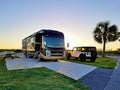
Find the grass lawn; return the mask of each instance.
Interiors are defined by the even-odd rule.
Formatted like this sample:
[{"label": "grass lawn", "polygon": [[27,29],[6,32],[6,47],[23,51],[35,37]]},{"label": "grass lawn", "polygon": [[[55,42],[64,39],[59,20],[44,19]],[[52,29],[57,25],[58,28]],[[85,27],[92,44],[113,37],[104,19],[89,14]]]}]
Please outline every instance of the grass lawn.
[{"label": "grass lawn", "polygon": [[[5,61],[1,59],[3,58],[1,56],[0,58],[0,90],[90,90],[86,86],[82,84],[82,80],[80,79],[76,81],[65,76],[54,71],[48,69],[44,67],[40,68],[27,69],[21,70],[14,70],[8,71],[6,68]],[[94,62],[90,62],[90,60],[85,61],[87,62],[82,62],[78,60],[72,59],[66,61],[70,61],[79,63],[84,64],[91,65],[103,68],[107,68],[114,69],[116,65],[117,60],[109,58],[105,58],[101,57],[100,58],[96,58],[98,59]]]},{"label": "grass lawn", "polygon": [[70,61],[82,64],[90,65],[95,66],[102,68],[114,69],[117,63],[117,60],[115,59],[110,58],[106,57],[105,58],[101,57],[97,58],[95,62],[90,62],[89,58],[86,62],[82,62],[78,60],[72,58],[72,59],[66,61]]},{"label": "grass lawn", "polygon": [[16,70],[8,71],[6,68],[5,61],[1,59],[3,58],[1,56],[0,58],[0,90],[89,90],[84,84],[83,86],[81,79],[80,79],[77,81],[76,81],[65,76],[56,72],[43,67],[41,68],[26,69],[22,70]]}]

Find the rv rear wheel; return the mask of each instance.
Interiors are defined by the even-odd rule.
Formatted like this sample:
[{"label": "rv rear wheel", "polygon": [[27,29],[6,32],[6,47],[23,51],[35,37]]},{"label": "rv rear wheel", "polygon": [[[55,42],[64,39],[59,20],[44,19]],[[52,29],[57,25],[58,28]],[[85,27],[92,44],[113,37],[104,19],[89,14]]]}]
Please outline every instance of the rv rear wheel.
[{"label": "rv rear wheel", "polygon": [[45,59],[41,58],[40,57],[39,61],[43,61]]}]

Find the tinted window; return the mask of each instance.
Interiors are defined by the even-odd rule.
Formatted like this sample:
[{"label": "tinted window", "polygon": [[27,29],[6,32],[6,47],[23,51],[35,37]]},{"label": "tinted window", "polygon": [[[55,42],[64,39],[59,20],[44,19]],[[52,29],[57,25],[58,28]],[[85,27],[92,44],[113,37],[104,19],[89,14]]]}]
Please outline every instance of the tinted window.
[{"label": "tinted window", "polygon": [[92,50],[96,51],[96,48],[94,47],[81,47],[81,51],[88,52],[92,51]]}]

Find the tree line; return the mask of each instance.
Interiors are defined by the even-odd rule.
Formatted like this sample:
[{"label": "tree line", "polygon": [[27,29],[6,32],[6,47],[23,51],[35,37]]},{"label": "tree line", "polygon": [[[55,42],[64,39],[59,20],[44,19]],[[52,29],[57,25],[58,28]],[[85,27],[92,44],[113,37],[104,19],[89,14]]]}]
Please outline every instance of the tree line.
[{"label": "tree line", "polygon": [[21,53],[22,51],[22,49],[0,49],[0,52],[7,51],[14,51],[16,53]]}]

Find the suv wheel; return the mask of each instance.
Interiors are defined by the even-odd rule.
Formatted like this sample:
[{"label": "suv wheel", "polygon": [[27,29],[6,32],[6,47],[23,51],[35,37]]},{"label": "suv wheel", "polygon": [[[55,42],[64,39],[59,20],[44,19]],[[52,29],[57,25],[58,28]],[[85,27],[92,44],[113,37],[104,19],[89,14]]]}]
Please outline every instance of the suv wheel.
[{"label": "suv wheel", "polygon": [[90,61],[93,62],[95,61],[97,56],[97,52],[93,50],[91,52],[91,56]]},{"label": "suv wheel", "polygon": [[80,57],[80,60],[85,62],[86,60],[86,55],[84,54],[80,54],[79,59]]},{"label": "suv wheel", "polygon": [[90,60],[91,62],[95,62],[96,58],[91,57]]}]

